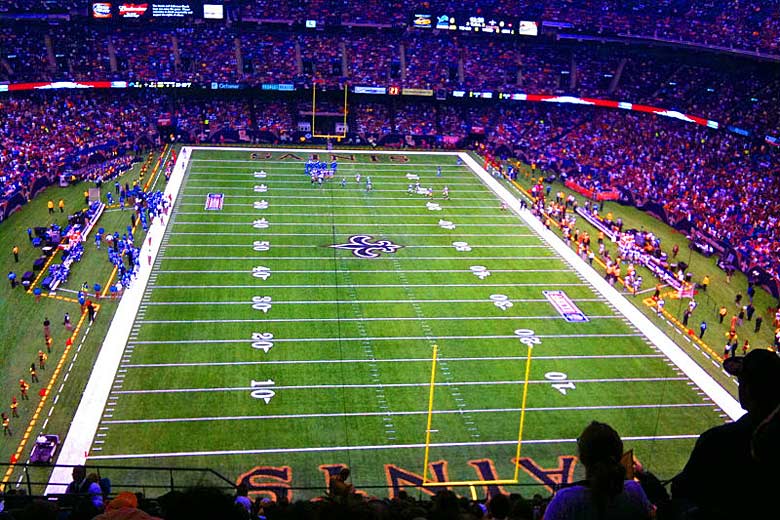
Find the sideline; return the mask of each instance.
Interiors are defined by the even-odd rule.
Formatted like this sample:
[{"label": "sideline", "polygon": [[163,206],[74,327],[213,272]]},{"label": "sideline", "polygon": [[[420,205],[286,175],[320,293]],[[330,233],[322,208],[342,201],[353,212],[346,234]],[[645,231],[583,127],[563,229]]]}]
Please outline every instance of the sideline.
[{"label": "sideline", "polygon": [[518,199],[505,187],[495,179],[467,153],[460,152],[459,156],[475,173],[486,186],[498,196],[533,230],[554,249],[560,257],[585,279],[622,314],[696,385],[719,407],[734,421],[745,413],[736,399],[718,383],[697,363],[691,358],[647,317],[623,296],[574,252],[554,233],[544,227],[542,223],[527,210],[521,209]]},{"label": "sideline", "polygon": [[[99,422],[131,331],[132,326],[152,271],[152,266],[147,262],[141,261],[137,278],[130,288],[124,292],[113,318],[64,442],[61,448],[56,464],[61,465],[75,465],[84,464],[98,428]],[[170,215],[161,223],[155,220],[151,225],[143,246],[141,259],[151,256],[154,264],[181,186],[191,153],[189,148],[185,147],[180,152],[171,177],[165,189],[165,196],[172,195]],[[67,485],[71,480],[71,467],[54,467],[44,494],[64,493]]]}]

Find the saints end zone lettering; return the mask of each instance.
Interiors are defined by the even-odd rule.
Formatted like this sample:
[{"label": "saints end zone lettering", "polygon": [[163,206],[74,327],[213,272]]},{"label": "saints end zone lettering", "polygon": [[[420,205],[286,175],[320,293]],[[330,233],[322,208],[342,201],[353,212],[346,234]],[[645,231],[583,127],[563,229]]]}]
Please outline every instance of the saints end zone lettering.
[{"label": "saints end zone lettering", "polygon": [[[236,478],[236,483],[246,485],[252,497],[263,495],[275,500],[282,498],[292,501],[294,496],[292,477],[292,469],[288,466],[258,466]],[[550,468],[544,468],[528,457],[521,457],[519,464],[521,469],[535,480],[552,492],[561,485],[572,483],[577,457],[568,455],[558,457],[558,466]],[[439,488],[424,488],[422,475],[393,464],[385,464],[384,469],[389,496],[395,499],[404,488],[416,488],[429,495],[433,496]],[[476,473],[476,480],[487,481],[501,480],[492,459],[485,458],[467,461]],[[429,463],[431,482],[446,482],[451,480],[448,473],[448,463],[445,459]],[[325,481],[323,491],[327,490],[329,478],[348,465],[341,463],[319,465],[318,469],[323,475]],[[501,485],[486,485],[485,489],[487,497],[508,493]],[[357,493],[364,495],[376,495],[378,490],[371,489],[367,492],[358,490]]]},{"label": "saints end zone lettering", "polygon": [[551,492],[555,491],[560,485],[573,482],[574,469],[577,461],[577,457],[569,455],[567,456],[558,456],[558,466],[554,468],[541,468],[532,458],[524,457],[520,457],[520,467],[529,475],[547,488]]},{"label": "saints end zone lettering", "polygon": [[239,476],[236,481],[237,485],[244,484],[247,486],[250,495],[256,498],[260,495],[264,495],[272,500],[277,501],[284,499],[288,501],[292,501],[293,493],[291,488],[292,478],[292,469],[288,466],[275,467],[271,466],[256,466],[255,468]]},{"label": "saints end zone lettering", "polygon": [[[385,464],[385,471],[386,477],[389,488],[390,498],[397,498],[400,491],[407,487],[412,487],[420,489],[425,493],[431,496],[435,495],[436,488],[428,488],[422,487],[423,481],[423,476],[391,464]],[[429,463],[429,467],[434,482],[445,482],[449,480],[447,469],[447,461],[443,460]]]},{"label": "saints end zone lettering", "polygon": [[[293,153],[285,153],[278,157],[274,158],[271,152],[254,152],[250,153],[250,160],[279,160],[302,161],[310,159],[315,160],[320,160],[319,154],[312,154],[308,157],[303,157]],[[356,162],[355,154],[343,154],[331,153],[329,161],[345,161]],[[388,155],[385,156],[389,162],[400,163],[407,163],[411,160],[405,155]],[[371,162],[381,162],[379,155],[373,154],[366,154]]]}]

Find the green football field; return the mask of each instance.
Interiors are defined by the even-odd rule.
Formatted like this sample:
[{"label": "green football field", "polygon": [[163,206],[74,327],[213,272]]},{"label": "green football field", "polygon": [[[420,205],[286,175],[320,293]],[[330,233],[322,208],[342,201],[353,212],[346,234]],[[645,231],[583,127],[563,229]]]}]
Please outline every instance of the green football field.
[{"label": "green football field", "polygon": [[[322,493],[328,468],[349,464],[356,487],[384,496],[393,481],[410,484],[422,473],[427,429],[430,434],[430,467],[433,480],[488,480],[513,478],[523,393],[527,389],[520,484],[538,484],[542,468],[554,478],[581,478],[581,468],[565,456],[576,455],[576,437],[591,419],[614,426],[639,459],[662,478],[669,478],[681,469],[699,432],[724,421],[722,411],[577,272],[515,214],[501,209],[499,200],[466,165],[457,164],[455,155],[402,155],[341,154],[336,178],[318,188],[304,173],[305,154],[278,153],[250,155],[250,151],[200,150],[194,151],[89,455],[90,464],[211,467],[234,481],[246,476],[256,492],[264,485],[314,489],[295,491],[295,499]],[[563,291],[589,321],[567,322],[542,291]],[[427,427],[433,345],[439,345],[431,426]],[[225,194],[222,210],[204,210],[208,194]],[[407,191],[416,182],[433,189],[433,198]],[[535,339],[527,382],[526,373],[529,337]],[[365,177],[371,177],[373,191],[366,191]]]}]

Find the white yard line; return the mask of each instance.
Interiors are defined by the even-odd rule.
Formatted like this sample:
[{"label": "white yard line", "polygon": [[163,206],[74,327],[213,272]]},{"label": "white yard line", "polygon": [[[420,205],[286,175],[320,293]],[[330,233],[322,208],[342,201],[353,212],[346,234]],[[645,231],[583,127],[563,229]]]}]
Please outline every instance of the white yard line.
[{"label": "white yard line", "polygon": [[[258,320],[254,319],[224,319],[202,320],[155,320],[137,319],[137,323],[150,324],[164,324],[227,323],[300,323],[351,322],[420,321],[430,320],[435,321],[466,321],[470,320],[477,321],[482,320],[486,321],[493,320],[549,320],[560,321],[565,319],[559,314],[554,315],[520,316],[500,316],[480,317],[460,316],[426,317],[422,320],[419,316],[407,317],[335,318],[319,318],[315,319],[309,318],[274,318]],[[589,320],[602,320],[606,319],[625,320],[625,318],[618,315],[595,316],[588,315]],[[350,338],[340,338],[346,341]]]},{"label": "white yard line", "polygon": [[703,390],[731,419],[736,420],[745,413],[737,400],[719,384],[697,363],[693,360],[643,313],[632,304],[571,249],[552,231],[545,228],[542,223],[527,210],[522,209],[518,200],[510,191],[488,173],[468,154],[460,154],[463,160],[491,190],[495,193],[514,211],[578,273],[583,277],[658,348],[697,386]]},{"label": "white yard line", "polygon": [[[425,388],[431,385],[427,382],[417,382],[413,383],[373,383],[339,384],[280,385],[273,386],[274,391],[283,390],[329,390],[387,388]],[[201,393],[251,391],[256,388],[249,386],[240,387],[166,388],[152,389],[116,390],[111,392],[112,395],[137,395],[160,394]],[[584,379],[567,379],[573,383],[582,384],[595,383],[599,384],[614,383],[624,384],[631,383],[688,381],[687,377],[637,377],[635,378],[606,378]],[[434,386],[441,387],[458,386],[476,386],[480,387],[495,386],[521,386],[527,383],[523,380],[507,380],[503,381],[469,381],[435,382]],[[551,380],[543,379],[541,380],[528,380],[527,384],[550,384]]]},{"label": "white yard line", "polygon": [[[335,223],[332,225],[339,226],[357,227],[380,226],[392,228],[395,227],[431,227],[432,223],[391,223],[383,222],[379,223],[357,222],[348,222],[344,223]],[[211,226],[213,225],[223,226],[249,226],[254,224],[248,219],[241,222],[184,222],[176,221],[175,226],[184,225]],[[519,229],[525,228],[520,222],[504,224],[487,223],[481,224],[457,223],[456,227],[484,227],[488,228],[503,227],[509,227]],[[269,227],[285,226],[286,227],[293,226],[297,227],[304,226],[312,226],[313,222],[287,222],[283,223],[275,222],[268,222]],[[434,216],[441,215],[437,211],[435,215],[425,215],[428,216]],[[263,217],[258,212],[257,217]]]},{"label": "white yard line", "polygon": [[[342,364],[381,363],[421,363],[430,364],[431,358],[427,358],[349,359],[286,360],[252,361],[218,362],[151,363],[135,364],[123,364],[122,367],[126,369],[135,368],[162,368],[185,367],[218,366],[272,365]],[[576,360],[589,359],[598,360],[664,358],[663,354],[623,354],[603,355],[598,355],[533,356],[533,361],[546,360]],[[525,361],[528,356],[487,356],[485,357],[449,357],[443,358],[450,362],[514,361]]]},{"label": "white yard line", "polygon": [[[152,270],[148,262],[142,261],[135,281],[123,294],[108,330],[83,394],[59,453],[57,465],[73,465],[84,464],[100,422],[102,411],[109,396],[135,317],[137,313]],[[146,238],[142,252],[142,258],[151,255],[153,263],[158,253],[171,214],[160,224],[156,218],[150,228],[147,236],[151,238],[151,244]],[[172,207],[177,198],[187,164],[186,158],[190,154],[180,153],[179,157],[165,189],[165,196],[172,195]],[[45,494],[65,493],[65,486],[52,483],[69,482],[71,478],[71,469],[67,467],[57,466],[53,469]]]},{"label": "white yard line", "polygon": [[[267,262],[275,260],[300,261],[322,260],[333,261],[335,257],[331,256],[318,257],[316,256],[266,256],[264,257],[254,256],[173,256],[166,255],[164,260],[252,260],[256,262]],[[429,260],[433,261],[442,260],[458,260],[470,262],[485,260],[503,260],[507,261],[511,260],[515,261],[528,260],[561,260],[557,255],[543,256],[530,256],[508,255],[506,256],[473,257],[457,256],[446,257],[438,256],[427,257],[413,256],[401,256],[396,259],[401,260]],[[366,259],[352,255],[346,256],[339,257],[339,260],[359,260],[366,261]],[[383,260],[393,260],[388,255],[384,255],[377,258],[370,259],[371,262],[377,262]]]},{"label": "white yard line", "polygon": [[[285,233],[263,232],[261,238],[280,236],[309,237],[333,237],[334,233]],[[479,233],[475,234],[458,234],[458,238],[466,237],[470,238],[475,237],[504,237],[508,238],[527,237],[536,237],[536,234],[522,234],[518,233],[500,234]],[[224,233],[204,232],[178,232],[172,231],[167,234],[170,236],[207,236],[211,237],[218,236],[224,237]],[[443,233],[433,234],[397,233],[393,233],[394,236],[409,237],[424,237],[449,238],[449,235]],[[229,236],[251,236],[257,238],[258,232],[231,232]],[[340,233],[346,235],[348,233]]]},{"label": "white yard line", "polygon": [[[420,199],[413,204],[401,205],[371,205],[372,208],[383,209],[389,208],[406,209],[421,209],[421,207],[425,207],[423,203],[429,201]],[[482,209],[496,211],[494,206],[481,205],[477,206],[459,205],[450,204],[449,200],[445,202],[447,209]],[[308,215],[308,211],[312,207],[298,204],[280,204],[272,200],[268,207],[280,208],[285,207],[300,209]],[[253,203],[229,203],[225,202],[222,207],[234,207],[253,208]],[[203,208],[204,205],[202,201],[205,196],[198,196],[199,202],[185,203],[180,203],[180,206],[191,206]],[[367,209],[367,205],[347,205],[339,204],[338,208],[358,208]],[[261,194],[253,196],[244,196],[243,198],[253,199],[255,200],[274,197]],[[298,214],[297,212],[290,212],[289,215]],[[232,196],[228,198],[236,198],[236,196]],[[204,214],[206,213],[200,212],[196,214]]]},{"label": "white yard line", "polygon": [[[400,449],[418,449],[426,447],[424,443],[373,445],[361,446],[334,446],[279,448],[185,452],[173,452],[105,455],[91,456],[90,460],[148,459],[174,457],[217,456],[236,455],[252,455],[298,453],[319,453],[347,451],[370,451]],[[456,448],[482,446],[517,445],[517,439],[504,440],[459,442],[439,443],[430,443],[429,447],[444,448]],[[621,438],[625,442],[679,440],[698,439],[699,433],[691,434],[655,436],[625,436]],[[555,444],[564,443],[571,444],[576,442],[576,438],[562,438],[558,439],[523,439],[523,444],[533,445],[538,444]],[[69,478],[60,482],[70,482]]]},{"label": "white yard line", "polygon": [[[323,200],[329,202],[334,200],[338,201],[347,200],[360,200],[366,202],[366,196],[362,194],[358,196],[343,195],[351,192],[333,192],[326,196],[313,196],[302,193],[299,195],[278,195],[274,193],[272,196],[269,190],[268,192],[256,193],[254,195],[230,194],[225,195],[227,200],[238,199],[255,199],[272,197],[274,202],[278,199],[309,200]],[[416,206],[421,201],[429,200],[408,195],[401,197],[385,197],[372,195],[369,201],[386,200],[401,201],[399,200],[413,201]],[[482,201],[492,203],[491,207],[495,207],[495,198],[468,197],[461,200],[468,202],[478,202]],[[202,201],[206,195],[206,188],[197,188],[205,191],[201,194],[183,194],[182,198],[196,198]],[[459,206],[458,201],[451,200],[447,202],[448,207],[466,207],[464,206]],[[245,193],[247,189],[241,188],[239,193]],[[366,208],[365,204],[357,207]],[[203,206],[202,202],[197,205]],[[238,190],[240,188],[230,188]],[[408,207],[411,205],[403,206]]]},{"label": "white yard line", "polygon": [[[188,417],[172,418],[104,420],[102,424],[110,424],[121,425],[200,422],[227,421],[251,421],[332,418],[343,419],[344,417],[391,416],[412,416],[427,415],[427,410],[413,411],[346,412],[338,413],[282,414],[239,416]],[[601,405],[585,406],[539,407],[525,407],[526,412],[584,411],[601,410],[624,410],[647,409],[655,410],[666,409],[678,409],[712,407],[710,403],[675,403],[672,404]],[[489,409],[475,409],[433,410],[432,415],[452,415],[466,413],[486,414],[491,413],[519,413],[522,408],[503,408]]]},{"label": "white yard line", "polygon": [[[432,211],[428,213],[412,214],[374,214],[368,215],[364,213],[317,213],[307,212],[297,213],[293,212],[287,213],[277,213],[260,210],[252,212],[214,212],[206,213],[203,211],[178,211],[177,215],[220,217],[240,217],[244,216],[269,217],[288,217],[305,218],[309,217],[318,219],[327,218],[381,218],[385,219],[390,218],[399,218],[403,219],[412,218],[428,218],[441,213]],[[446,215],[448,219],[460,219],[464,218],[475,219],[499,219],[516,221],[516,216],[508,214],[496,215],[455,214],[447,212]],[[516,227],[522,227],[521,223],[516,223]],[[334,225],[340,225],[337,221]]]},{"label": "white yard line", "polygon": [[[328,284],[306,285],[265,285],[260,286],[256,284],[250,285],[212,285],[208,284],[190,285],[155,285],[153,290],[164,289],[202,289],[223,288],[227,289],[234,288],[251,288],[256,289],[262,287],[263,289],[280,288],[302,288],[311,289],[344,288],[348,287],[361,288],[392,288],[415,287],[419,288],[466,287],[473,287],[476,285],[472,284]],[[484,284],[480,283],[478,287],[589,287],[589,285],[584,283],[517,283],[495,284]]]},{"label": "white yard line", "polygon": [[[529,244],[525,245],[521,244],[517,245],[474,245],[470,244],[471,249],[498,249],[502,250],[509,249],[542,249],[549,250],[548,246],[542,245]],[[246,243],[240,244],[174,244],[168,243],[167,248],[176,247],[213,248],[252,248],[253,244]],[[273,249],[318,249],[327,246],[312,244],[272,244]],[[453,245],[404,245],[404,249],[442,249],[453,250]]]},{"label": "white yard line", "polygon": [[[388,336],[384,337],[371,337],[365,338],[361,337],[309,338],[274,338],[274,343],[290,343],[294,344],[316,342],[351,342],[368,340],[373,341],[390,341],[429,340],[429,336]],[[252,341],[248,339],[191,339],[189,340],[135,340],[130,343],[134,345],[153,344],[196,344],[247,343]],[[536,334],[538,338],[562,339],[607,338],[645,337],[639,333],[602,333],[600,334]],[[182,324],[205,323],[258,323],[258,320],[225,320],[136,320],[146,324]],[[501,339],[517,339],[517,335],[479,335],[437,336],[437,340],[467,340],[471,341]],[[312,321],[303,319],[291,319],[297,322]]]},{"label": "white yard line", "polygon": [[[337,299],[339,300],[288,300],[284,301],[276,300],[272,300],[272,305],[306,305],[339,304],[355,303],[360,304],[393,304],[418,303],[422,304],[435,303],[473,303],[494,304],[490,299],[421,299],[365,300]],[[248,301],[155,301],[144,303],[144,306],[191,306],[206,305],[210,306],[227,305],[250,305],[254,302]],[[514,303],[541,303],[549,301],[544,298],[529,298],[527,299],[508,299]],[[582,298],[580,299],[571,299],[575,302],[603,302],[604,298]],[[316,322],[316,319],[310,319],[311,322]]]},{"label": "white yard line", "polygon": [[[408,273],[470,273],[470,271],[462,269],[456,270],[451,269],[447,270],[429,269],[395,270],[374,270],[362,269],[351,274],[358,275],[365,273],[395,273],[399,272]],[[162,274],[164,273],[173,274],[221,274],[238,273],[251,274],[251,270],[244,269],[236,270],[170,270],[160,269],[155,272]],[[573,274],[570,269],[490,269],[490,273],[568,273]],[[325,270],[274,270],[272,274],[326,273],[333,274],[333,269]],[[558,257],[549,257],[555,259]]]}]

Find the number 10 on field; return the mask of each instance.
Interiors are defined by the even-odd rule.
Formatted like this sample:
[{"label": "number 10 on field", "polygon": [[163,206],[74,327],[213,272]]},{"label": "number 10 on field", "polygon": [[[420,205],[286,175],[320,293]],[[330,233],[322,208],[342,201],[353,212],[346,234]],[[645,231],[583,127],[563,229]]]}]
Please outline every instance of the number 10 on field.
[{"label": "number 10 on field", "polygon": [[252,398],[264,400],[266,404],[269,404],[271,399],[275,396],[275,392],[272,388],[276,383],[271,379],[261,381],[251,380],[251,386],[252,390],[250,394]]},{"label": "number 10 on field", "polygon": [[558,391],[564,395],[566,395],[568,390],[573,390],[576,388],[574,383],[568,380],[567,374],[560,372],[547,372],[544,377],[547,380],[552,382],[551,386]]}]

